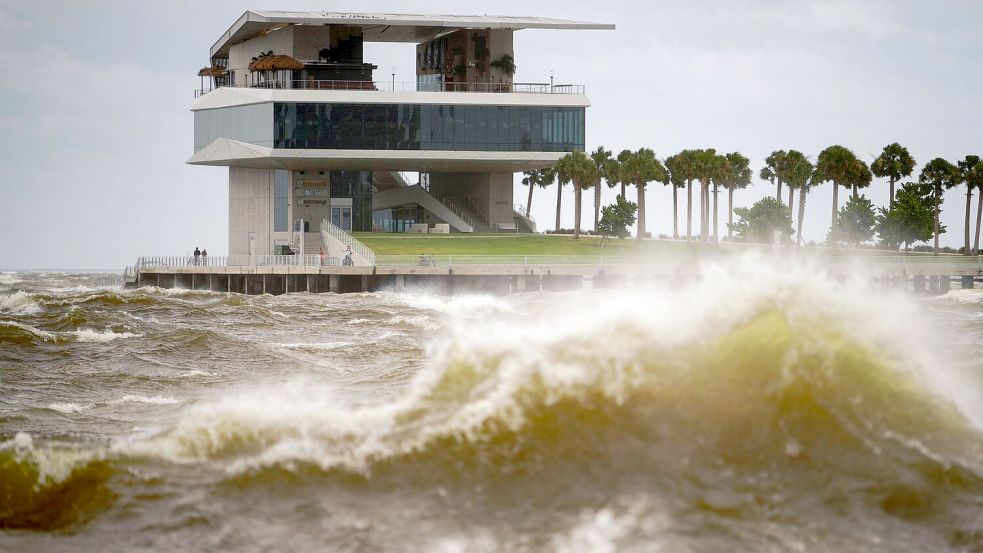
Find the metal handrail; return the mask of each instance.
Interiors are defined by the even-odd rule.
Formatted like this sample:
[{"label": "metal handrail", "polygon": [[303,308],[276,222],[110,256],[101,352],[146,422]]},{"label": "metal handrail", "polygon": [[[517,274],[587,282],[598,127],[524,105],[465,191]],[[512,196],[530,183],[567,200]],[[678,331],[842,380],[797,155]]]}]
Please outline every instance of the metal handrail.
[{"label": "metal handrail", "polygon": [[356,239],[350,234],[333,224],[327,219],[323,219],[321,225],[321,233],[329,235],[352,249],[353,254],[357,255],[363,258],[368,265],[375,265],[376,253],[372,250]]},{"label": "metal handrail", "polygon": [[424,190],[445,207],[464,221],[473,229],[474,227],[472,218],[466,214],[452,202],[440,194],[432,190],[421,187]]},{"label": "metal handrail", "polygon": [[531,222],[535,223],[535,219],[530,215],[523,204],[513,204],[513,210],[521,216],[527,219]]},{"label": "metal handrail", "polygon": [[193,95],[197,98],[222,87],[297,90],[336,90],[402,92],[457,92],[551,94],[585,94],[585,85],[551,85],[547,83],[500,83],[470,82],[456,83],[452,82],[431,84],[427,83],[384,81],[318,80],[271,80],[262,82],[241,83],[196,89]]},{"label": "metal handrail", "polygon": [[134,268],[134,274],[145,267],[252,267],[267,266],[271,267],[286,266],[316,266],[322,264],[318,255],[244,255],[222,256],[208,256],[196,259],[192,256],[144,256],[139,258]]}]

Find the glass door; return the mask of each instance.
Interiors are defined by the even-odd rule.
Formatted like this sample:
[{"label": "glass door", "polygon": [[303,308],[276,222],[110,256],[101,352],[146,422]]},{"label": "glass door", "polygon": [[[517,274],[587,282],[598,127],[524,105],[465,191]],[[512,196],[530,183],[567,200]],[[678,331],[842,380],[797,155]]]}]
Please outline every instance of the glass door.
[{"label": "glass door", "polygon": [[343,230],[348,231],[352,231],[352,208],[344,206],[342,207],[331,207],[331,223]]}]

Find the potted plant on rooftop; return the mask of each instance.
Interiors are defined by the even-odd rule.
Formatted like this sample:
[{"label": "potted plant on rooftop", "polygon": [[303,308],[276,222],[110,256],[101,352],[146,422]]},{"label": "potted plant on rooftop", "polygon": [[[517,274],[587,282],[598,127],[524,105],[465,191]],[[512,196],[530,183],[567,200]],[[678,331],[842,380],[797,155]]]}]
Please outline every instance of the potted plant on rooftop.
[{"label": "potted plant on rooftop", "polygon": [[508,54],[504,54],[504,55],[490,63],[490,66],[503,72],[508,76],[509,82],[505,84],[505,90],[508,91],[511,85],[511,80],[517,68],[514,61],[514,58]]}]

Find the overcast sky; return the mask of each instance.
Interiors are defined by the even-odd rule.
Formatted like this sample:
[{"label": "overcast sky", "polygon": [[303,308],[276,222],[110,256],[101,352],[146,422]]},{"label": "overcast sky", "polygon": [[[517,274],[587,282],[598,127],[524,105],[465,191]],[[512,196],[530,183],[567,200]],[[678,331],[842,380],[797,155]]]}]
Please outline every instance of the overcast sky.
[{"label": "overcast sky", "polygon": [[[416,13],[531,15],[615,23],[617,31],[518,31],[515,36],[517,82],[548,82],[551,69],[558,83],[584,84],[592,104],[587,113],[587,146],[612,149],[651,147],[661,159],[684,148],[715,147],[719,152],[739,151],[751,158],[756,177],[765,156],[774,149],[798,149],[812,157],[829,144],[844,144],[869,163],[887,143],[897,141],[907,146],[920,164],[940,155],[954,162],[970,153],[983,154],[983,73],[979,67],[983,43],[983,1],[683,1],[591,2],[530,0],[515,5],[464,0],[257,3],[233,1],[4,0],[0,5],[0,183],[0,268],[119,268],[142,255],[184,254],[201,245],[217,256],[227,252],[227,169],[185,165],[192,152],[193,118],[189,108],[211,45],[247,8]],[[366,45],[366,60],[379,66],[376,78],[413,81],[413,44]],[[807,240],[823,240],[829,224],[831,189],[828,184],[810,192],[804,233]],[[649,230],[671,234],[671,197],[669,189],[653,184],[647,197]],[[964,189],[947,192],[942,220],[950,227],[943,244],[961,246]],[[536,190],[532,212],[542,228],[553,226],[556,189]],[[756,178],[753,188],[735,195],[738,205],[749,205],[775,188]],[[877,180],[867,193],[878,206],[887,202],[887,183]],[[563,226],[572,227],[572,195],[567,187]],[[592,218],[592,203],[584,201],[585,227]],[[516,203],[525,201],[526,188],[516,184]],[[614,191],[605,190],[604,204],[614,200]]]}]

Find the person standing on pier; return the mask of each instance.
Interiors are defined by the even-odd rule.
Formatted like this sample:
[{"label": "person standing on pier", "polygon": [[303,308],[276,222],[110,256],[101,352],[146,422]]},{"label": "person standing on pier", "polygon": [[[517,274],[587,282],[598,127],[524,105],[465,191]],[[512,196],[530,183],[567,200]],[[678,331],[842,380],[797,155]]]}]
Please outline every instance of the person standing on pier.
[{"label": "person standing on pier", "polygon": [[320,265],[324,266],[324,256],[325,258],[324,249],[320,247],[319,251],[319,255]]},{"label": "person standing on pier", "polygon": [[207,249],[203,248],[201,252],[201,257],[202,265],[206,265],[207,267]]},{"label": "person standing on pier", "polygon": [[197,245],[193,253],[194,259],[194,264],[195,266],[199,265],[199,260],[201,253]]}]

